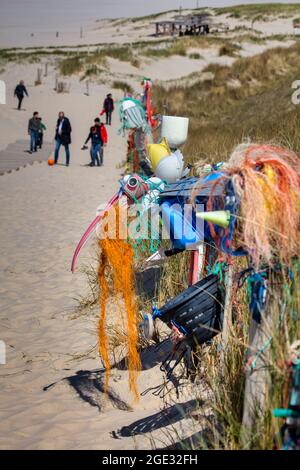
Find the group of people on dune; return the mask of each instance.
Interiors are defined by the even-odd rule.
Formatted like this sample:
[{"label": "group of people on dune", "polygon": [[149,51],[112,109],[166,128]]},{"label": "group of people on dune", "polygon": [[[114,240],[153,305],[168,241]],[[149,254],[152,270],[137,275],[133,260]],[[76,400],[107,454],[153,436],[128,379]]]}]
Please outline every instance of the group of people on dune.
[{"label": "group of people on dune", "polygon": [[[114,102],[111,92],[105,98],[100,116],[106,114],[106,124],[102,123],[100,117],[96,117],[93,124],[90,128],[89,133],[82,147],[82,150],[88,149],[87,145],[89,141],[91,142],[90,151],[91,160],[89,164],[91,167],[103,165],[103,148],[107,146],[108,138],[107,131],[105,125],[111,125],[112,118],[112,114],[114,110]],[[62,145],[65,149],[66,159],[66,166],[70,165],[70,149],[72,128],[70,120],[63,111],[59,111],[57,122],[56,121],[55,133],[54,164],[58,164],[59,154]],[[42,149],[44,131],[46,131],[46,127],[39,113],[35,111],[29,120],[28,125],[28,133],[30,137],[30,144],[29,153],[37,152],[39,148]],[[22,110],[22,103],[25,96],[28,97],[29,95],[23,80],[21,80],[15,89],[14,94],[18,101],[18,110]]]}]

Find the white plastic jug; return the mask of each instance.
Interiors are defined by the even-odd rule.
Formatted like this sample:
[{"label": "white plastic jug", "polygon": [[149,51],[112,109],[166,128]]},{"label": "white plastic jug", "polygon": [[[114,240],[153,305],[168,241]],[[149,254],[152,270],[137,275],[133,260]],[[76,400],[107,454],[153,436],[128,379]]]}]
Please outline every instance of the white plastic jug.
[{"label": "white plastic jug", "polygon": [[174,149],[181,145],[182,145],[186,142],[188,134],[189,119],[185,117],[169,116],[163,116],[162,119],[161,137],[166,139],[168,142],[170,147]]}]

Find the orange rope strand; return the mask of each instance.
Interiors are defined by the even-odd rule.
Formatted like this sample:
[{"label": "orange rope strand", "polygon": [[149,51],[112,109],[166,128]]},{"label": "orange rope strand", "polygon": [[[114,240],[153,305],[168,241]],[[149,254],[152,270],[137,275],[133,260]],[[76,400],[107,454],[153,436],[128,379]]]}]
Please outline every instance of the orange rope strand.
[{"label": "orange rope strand", "polygon": [[[120,294],[124,301],[124,310],[128,321],[122,321],[127,328],[127,347],[128,351],[127,360],[129,375],[129,387],[136,400],[139,398],[139,394],[136,382],[141,366],[139,354],[137,349],[138,339],[138,311],[135,299],[134,278],[134,250],[132,246],[124,240],[118,239],[102,238],[99,242],[101,250],[101,256],[99,270],[99,285],[101,290],[100,294],[101,296],[100,300],[101,312],[99,324],[99,351],[104,363],[106,370],[106,384],[108,383],[109,377],[110,365],[108,351],[109,346],[106,338],[105,323],[105,308],[108,295],[108,285],[105,276],[105,271],[108,265],[111,269],[114,294]],[[117,234],[119,234],[119,209],[116,210],[117,224]]]}]

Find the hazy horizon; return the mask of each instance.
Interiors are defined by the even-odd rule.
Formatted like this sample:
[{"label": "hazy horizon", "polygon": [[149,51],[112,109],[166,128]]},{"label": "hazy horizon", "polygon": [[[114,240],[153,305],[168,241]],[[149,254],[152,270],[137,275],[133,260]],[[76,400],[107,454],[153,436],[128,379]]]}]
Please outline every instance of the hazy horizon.
[{"label": "hazy horizon", "polygon": [[52,0],[27,0],[0,0],[0,7],[1,11],[0,20],[0,25],[6,27],[12,27],[19,26],[23,27],[36,25],[51,28],[61,23],[67,28],[66,18],[73,23],[75,21],[79,23],[92,22],[104,18],[111,18],[141,16],[168,10],[181,8],[212,7],[216,7],[229,6],[243,4],[268,3],[300,3],[296,1],[277,1],[271,0],[264,2],[253,1],[229,0],[215,0],[211,2],[199,0],[153,0],[150,2],[146,0],[88,0],[84,2],[81,0]]}]

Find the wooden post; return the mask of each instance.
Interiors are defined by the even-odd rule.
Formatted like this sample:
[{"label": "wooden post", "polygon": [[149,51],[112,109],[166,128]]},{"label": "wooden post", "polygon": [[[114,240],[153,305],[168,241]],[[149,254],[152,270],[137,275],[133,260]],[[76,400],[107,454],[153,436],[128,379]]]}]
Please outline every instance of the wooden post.
[{"label": "wooden post", "polygon": [[86,95],[89,96],[89,80],[87,80],[86,83]]},{"label": "wooden post", "polygon": [[[273,325],[272,314],[276,308],[274,299],[272,299],[262,315],[262,319],[260,324],[251,318],[250,325],[249,340],[250,350],[252,355],[261,350],[261,354],[257,359],[254,370],[247,372],[245,389],[243,417],[243,437],[244,445],[246,448],[250,439],[255,423],[256,418],[263,415],[265,411],[266,400],[270,383],[270,375],[268,367],[270,356],[270,348],[268,344],[270,340]],[[266,347],[264,351],[261,348]]]},{"label": "wooden post", "polygon": [[234,270],[232,265],[229,265],[227,276],[226,289],[226,295],[225,300],[223,320],[222,343],[223,348],[221,358],[223,365],[225,364],[225,357],[229,339],[230,335],[230,332],[232,324],[232,294],[233,288]]},{"label": "wooden post", "polygon": [[46,63],[45,66],[44,77],[47,77],[48,75],[48,63]]},{"label": "wooden post", "polygon": [[37,70],[37,76],[35,82],[35,84],[36,86],[42,84],[42,70],[43,69],[39,68]]}]

